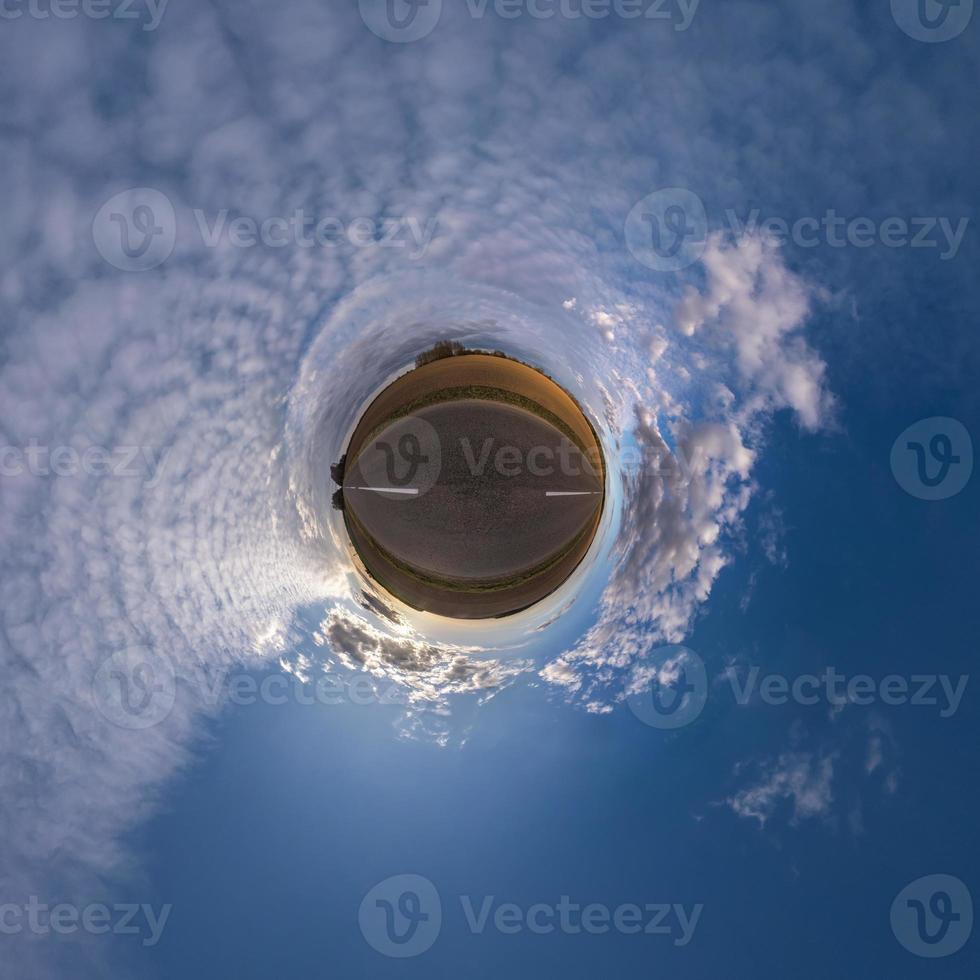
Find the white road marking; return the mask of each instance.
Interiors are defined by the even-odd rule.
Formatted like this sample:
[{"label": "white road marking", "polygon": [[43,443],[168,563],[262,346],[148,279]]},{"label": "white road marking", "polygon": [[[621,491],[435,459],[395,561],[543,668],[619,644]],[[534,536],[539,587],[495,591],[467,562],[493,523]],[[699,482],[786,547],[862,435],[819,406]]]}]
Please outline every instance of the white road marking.
[{"label": "white road marking", "polygon": [[546,497],[561,497],[568,496],[591,495],[597,495],[601,492],[587,491],[546,491]]},{"label": "white road marking", "polygon": [[390,493],[410,495],[418,495],[419,491],[418,488],[400,488],[378,487],[355,487],[348,488],[355,490],[361,490],[384,493]]}]

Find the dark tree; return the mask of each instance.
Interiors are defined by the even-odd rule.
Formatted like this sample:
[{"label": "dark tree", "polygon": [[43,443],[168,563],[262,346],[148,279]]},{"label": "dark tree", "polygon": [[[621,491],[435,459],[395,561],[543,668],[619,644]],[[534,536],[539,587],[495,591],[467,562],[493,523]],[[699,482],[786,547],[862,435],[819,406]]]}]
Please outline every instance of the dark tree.
[{"label": "dark tree", "polygon": [[446,341],[438,341],[432,348],[418,355],[415,362],[416,367],[420,367],[426,364],[449,357],[468,352],[465,346],[457,341]]}]

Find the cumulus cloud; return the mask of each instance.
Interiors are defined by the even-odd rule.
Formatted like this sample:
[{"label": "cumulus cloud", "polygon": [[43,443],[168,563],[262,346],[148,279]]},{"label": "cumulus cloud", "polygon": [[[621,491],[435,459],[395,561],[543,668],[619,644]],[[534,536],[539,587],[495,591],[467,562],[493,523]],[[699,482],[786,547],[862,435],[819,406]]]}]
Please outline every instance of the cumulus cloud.
[{"label": "cumulus cloud", "polygon": [[758,780],[725,801],[737,815],[757,820],[760,827],[765,825],[780,805],[787,803],[791,808],[791,822],[795,824],[805,819],[825,818],[829,815],[833,801],[834,756],[794,752],[780,754],[778,758],[763,765]]},{"label": "cumulus cloud", "polygon": [[479,648],[429,642],[410,628],[397,635],[377,628],[337,607],[324,619],[314,637],[315,643],[329,649],[345,667],[387,678],[403,686],[409,703],[418,706],[444,704],[451,695],[478,694],[484,697],[492,696],[532,666],[527,661],[511,658],[505,661],[479,656]]},{"label": "cumulus cloud", "polygon": [[[682,338],[700,334],[716,352],[710,359],[655,330],[652,343],[658,354],[651,380],[655,387],[673,371],[681,373],[681,381],[670,386],[678,393],[658,406],[645,400],[636,404],[630,430],[636,449],[625,468],[624,529],[618,545],[619,557],[601,601],[598,619],[580,643],[542,671],[542,677],[592,699],[618,671],[663,642],[680,642],[732,554],[732,538],[740,532],[742,515],[754,491],[752,472],[763,422],[775,409],[790,408],[808,429],[823,423],[833,401],[823,385],[824,365],[801,338],[813,302],[809,288],[783,265],[780,254],[749,238],[732,245],[714,236],[706,252],[707,281],[702,291],[689,286],[674,314]],[[700,383],[692,385],[686,365],[694,362],[702,371]],[[733,352],[737,370],[728,371],[728,353]],[[790,384],[788,378],[807,377],[805,385]]]},{"label": "cumulus cloud", "polygon": [[826,365],[810,348],[799,331],[810,311],[815,290],[788,269],[761,236],[743,236],[734,245],[726,244],[720,232],[710,236],[703,259],[707,280],[704,291],[688,285],[674,315],[678,331],[689,337],[698,333],[710,343],[733,354],[739,380],[747,387],[745,412],[788,407],[794,411],[805,429],[816,429],[826,421],[833,402],[824,380]]},{"label": "cumulus cloud", "polygon": [[865,814],[897,791],[899,778],[898,747],[889,722],[876,711],[870,714],[830,712],[816,723],[823,731],[818,735],[797,718],[791,725],[785,739],[790,747],[776,755],[754,758],[738,763],[734,775],[739,787],[721,802],[737,815],[754,820],[763,828],[780,817],[787,817],[791,827],[805,820],[819,820],[834,832],[844,824],[855,836],[863,834]]}]

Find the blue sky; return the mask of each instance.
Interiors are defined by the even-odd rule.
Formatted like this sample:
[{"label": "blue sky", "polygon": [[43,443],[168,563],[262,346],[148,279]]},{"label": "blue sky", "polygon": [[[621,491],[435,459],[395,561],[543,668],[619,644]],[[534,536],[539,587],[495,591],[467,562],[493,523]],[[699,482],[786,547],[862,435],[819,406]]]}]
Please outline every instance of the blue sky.
[{"label": "blue sky", "polygon": [[[641,19],[573,17],[557,5],[433,4],[418,9],[411,39],[374,2],[169,3],[59,17],[11,0],[0,23],[4,225],[0,237],[0,740],[0,970],[11,977],[542,976],[968,977],[978,966],[969,895],[980,895],[975,825],[978,712],[972,674],[980,616],[973,596],[980,534],[970,438],[978,437],[977,30],[971,2],[668,2]],[[364,580],[351,560],[326,477],[365,401],[436,339],[508,351],[547,370],[586,406],[607,449],[610,508],[590,560],[560,594],[508,622],[472,625],[413,614]],[[595,908],[596,933],[530,928],[557,919],[561,900]],[[700,663],[706,686],[682,696],[688,724],[662,728],[657,720]],[[940,472],[946,436],[955,458],[937,489],[921,481],[910,443]],[[869,685],[836,704],[818,681],[829,669]],[[30,919],[39,904],[65,907],[64,929]],[[771,693],[812,677],[816,700]],[[631,933],[629,906],[646,923],[668,932]],[[489,908],[482,930],[466,913]]]}]

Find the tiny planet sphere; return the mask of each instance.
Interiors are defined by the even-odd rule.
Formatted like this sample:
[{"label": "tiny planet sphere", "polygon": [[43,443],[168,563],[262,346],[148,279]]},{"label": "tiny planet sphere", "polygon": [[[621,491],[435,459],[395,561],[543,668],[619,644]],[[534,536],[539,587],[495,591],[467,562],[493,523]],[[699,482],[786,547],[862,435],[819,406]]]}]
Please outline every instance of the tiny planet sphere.
[{"label": "tiny planet sphere", "polygon": [[503,354],[471,351],[452,343],[442,343],[418,358],[415,368],[388,385],[367,407],[355,427],[344,455],[330,470],[340,488],[335,495],[353,549],[368,575],[390,594],[415,609],[460,620],[510,616],[533,605],[560,588],[585,557],[595,537],[605,501],[605,465],[600,443],[588,418],[574,398],[543,372]]}]

